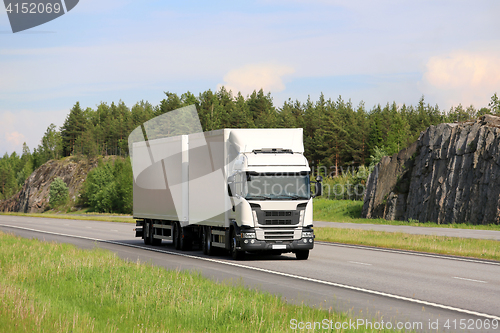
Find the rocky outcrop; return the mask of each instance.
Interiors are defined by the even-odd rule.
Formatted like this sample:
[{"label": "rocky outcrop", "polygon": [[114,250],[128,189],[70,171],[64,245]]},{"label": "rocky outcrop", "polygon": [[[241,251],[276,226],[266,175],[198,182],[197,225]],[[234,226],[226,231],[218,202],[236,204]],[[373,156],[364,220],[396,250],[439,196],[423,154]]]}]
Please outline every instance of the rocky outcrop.
[{"label": "rocky outcrop", "polygon": [[48,209],[50,184],[57,177],[62,178],[68,187],[69,191],[69,198],[74,202],[76,201],[79,191],[89,171],[97,165],[97,160],[89,160],[85,158],[68,157],[61,160],[50,160],[35,170],[25,182],[20,192],[8,200],[0,201],[0,211],[7,212],[14,212],[35,213],[42,212]]},{"label": "rocky outcrop", "polygon": [[362,216],[368,218],[381,217],[390,220],[406,220],[413,219],[422,222],[430,221],[440,223],[500,224],[500,117],[485,115],[476,121],[463,123],[445,124],[430,127],[422,133],[417,141],[408,148],[390,157],[384,157],[369,176],[364,201]]}]

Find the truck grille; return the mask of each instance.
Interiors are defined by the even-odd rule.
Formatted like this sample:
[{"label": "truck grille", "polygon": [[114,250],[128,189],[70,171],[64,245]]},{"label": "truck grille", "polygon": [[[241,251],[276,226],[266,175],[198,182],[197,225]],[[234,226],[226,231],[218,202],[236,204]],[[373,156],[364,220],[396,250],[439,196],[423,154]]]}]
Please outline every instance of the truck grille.
[{"label": "truck grille", "polygon": [[294,238],[294,229],[290,230],[291,229],[284,229],[280,230],[265,230],[264,233],[264,239],[267,240],[293,240]]},{"label": "truck grille", "polygon": [[281,219],[266,219],[263,224],[264,225],[292,225],[292,221],[289,219],[279,220]]},{"label": "truck grille", "polygon": [[264,221],[263,221],[259,224],[266,225],[294,225],[299,223],[298,219],[294,219],[293,216],[293,212],[291,211],[265,211],[264,213],[265,217]]},{"label": "truck grille", "polygon": [[292,216],[292,211],[265,211],[265,215],[266,217],[275,216],[281,216],[279,217],[288,216]]}]

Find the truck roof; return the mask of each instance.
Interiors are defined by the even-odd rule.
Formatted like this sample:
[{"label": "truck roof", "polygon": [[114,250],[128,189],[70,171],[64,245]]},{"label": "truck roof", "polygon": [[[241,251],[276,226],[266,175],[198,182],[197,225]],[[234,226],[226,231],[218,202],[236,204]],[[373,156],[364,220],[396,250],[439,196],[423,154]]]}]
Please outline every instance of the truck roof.
[{"label": "truck roof", "polygon": [[290,150],[294,153],[304,153],[303,138],[303,128],[279,129],[271,128],[273,129],[225,129],[225,131],[230,131],[228,140],[238,148],[240,153],[248,153],[265,150],[278,149],[282,151],[286,150]]}]

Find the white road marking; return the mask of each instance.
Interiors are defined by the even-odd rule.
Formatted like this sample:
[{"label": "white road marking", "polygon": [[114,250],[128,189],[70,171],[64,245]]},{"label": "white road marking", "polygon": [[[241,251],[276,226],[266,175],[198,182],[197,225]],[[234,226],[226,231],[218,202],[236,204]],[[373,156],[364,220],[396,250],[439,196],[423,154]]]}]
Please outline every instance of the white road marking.
[{"label": "white road marking", "polygon": [[470,259],[461,257],[453,256],[440,255],[427,253],[417,252],[406,250],[389,249],[379,248],[368,246],[359,246],[355,245],[338,243],[330,242],[325,242],[315,241],[316,244],[331,246],[335,246],[353,248],[366,250],[370,250],[390,253],[403,254],[419,256],[435,258],[444,259],[454,260],[459,261],[471,262],[483,264],[487,264],[500,266],[500,262],[494,261],[480,260],[476,260],[472,258]]},{"label": "white road marking", "polygon": [[88,237],[64,234],[39,230],[15,226],[0,224],[0,226],[13,228],[37,232],[55,235],[89,240],[135,248],[184,257],[227,265],[282,276],[337,287],[391,298],[410,302],[427,306],[431,306],[443,309],[496,320],[500,320],[500,317],[492,315],[455,307],[397,295],[367,289],[333,282],[327,281],[276,271],[255,267],[245,265],[221,260],[202,257],[181,253],[129,244],[119,242]]},{"label": "white road marking", "polygon": [[118,232],[118,230],[109,230],[113,232]]},{"label": "white road marking", "polygon": [[352,261],[348,261],[348,262],[356,264],[364,265],[371,266],[372,264],[358,262]]},{"label": "white road marking", "polygon": [[69,226],[69,224],[64,224],[64,226]]},{"label": "white road marking", "polygon": [[88,229],[92,229],[92,227],[87,226],[86,228]]},{"label": "white road marking", "polygon": [[485,281],[477,280],[465,278],[457,277],[453,277],[454,279],[458,279],[468,281],[483,283],[488,283]]}]

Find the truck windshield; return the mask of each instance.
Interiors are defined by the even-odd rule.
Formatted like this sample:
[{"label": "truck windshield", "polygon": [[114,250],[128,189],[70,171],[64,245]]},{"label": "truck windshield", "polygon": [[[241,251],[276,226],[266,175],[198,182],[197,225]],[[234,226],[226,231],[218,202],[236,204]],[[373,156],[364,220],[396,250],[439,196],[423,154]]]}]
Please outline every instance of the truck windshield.
[{"label": "truck windshield", "polygon": [[309,172],[294,173],[264,173],[246,172],[246,182],[243,182],[242,191],[243,196],[248,200],[306,200],[310,199],[310,191]]}]

